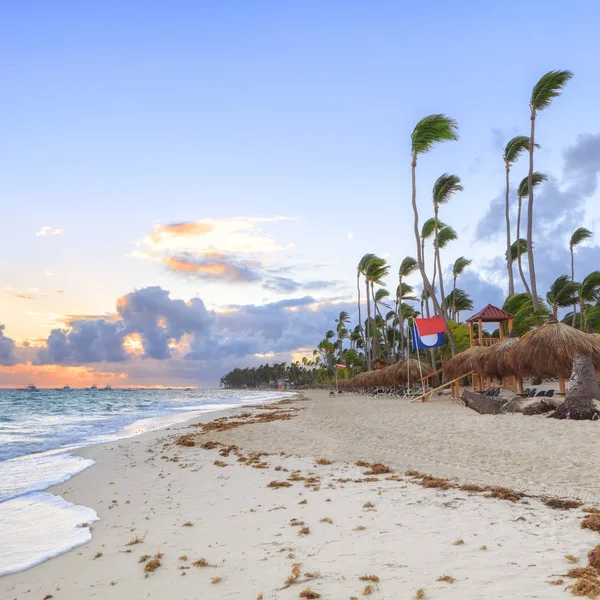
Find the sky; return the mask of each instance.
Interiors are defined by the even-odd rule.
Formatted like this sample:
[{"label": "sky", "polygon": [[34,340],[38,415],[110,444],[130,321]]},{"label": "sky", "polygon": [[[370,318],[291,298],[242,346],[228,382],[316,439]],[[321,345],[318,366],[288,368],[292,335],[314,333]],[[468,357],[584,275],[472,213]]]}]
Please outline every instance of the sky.
[{"label": "sky", "polygon": [[[538,78],[550,69],[569,69],[575,73],[565,90],[536,120],[536,169],[548,174],[548,182],[536,190],[534,226],[538,289],[543,295],[557,275],[569,272],[568,238],[579,225],[599,231],[600,124],[597,115],[600,6],[594,1],[455,2],[425,1],[418,3],[340,1],[114,2],[7,1],[0,4],[0,205],[3,225],[0,240],[0,388],[21,385],[214,385],[231,367],[295,360],[312,351],[342,309],[356,314],[356,264],[367,251],[386,257],[391,265],[390,291],[402,257],[415,254],[411,205],[410,133],[420,117],[442,112],[459,121],[460,140],[439,146],[418,161],[417,186],[421,222],[432,215],[431,187],[441,173],[458,173],[465,189],[442,208],[441,219],[455,228],[459,237],[442,254],[446,281],[453,261],[461,254],[474,260],[459,282],[479,308],[506,298],[503,146],[513,135],[529,133],[529,95]],[[576,252],[577,270],[582,276],[599,266],[600,237],[598,233]],[[512,168],[515,186],[528,171],[525,157]]]}]

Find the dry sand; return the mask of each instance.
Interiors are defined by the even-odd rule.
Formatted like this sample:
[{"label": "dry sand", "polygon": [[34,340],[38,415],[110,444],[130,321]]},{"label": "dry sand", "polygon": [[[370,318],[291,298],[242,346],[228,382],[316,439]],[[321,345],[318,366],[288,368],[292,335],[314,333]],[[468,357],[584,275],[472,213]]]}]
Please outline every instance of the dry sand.
[{"label": "dry sand", "polygon": [[[0,599],[55,599],[59,600],[152,598],[180,600],[213,599],[293,599],[309,586],[324,599],[363,598],[366,585],[374,586],[370,598],[411,599],[421,587],[427,599],[471,600],[488,599],[564,598],[570,581],[564,576],[569,568],[585,565],[587,552],[600,542],[600,534],[581,528],[582,510],[559,511],[546,508],[538,498],[525,498],[517,503],[470,494],[459,490],[425,489],[401,473],[408,468],[481,484],[501,484],[530,493],[565,496],[600,502],[598,423],[573,423],[516,415],[482,417],[457,405],[417,404],[349,395],[330,399],[325,393],[310,393],[311,400],[279,408],[301,408],[289,419],[197,435],[200,429],[181,426],[78,452],[97,461],[93,467],[50,491],[96,510],[101,520],[94,525],[92,542],[29,570],[0,578]],[[255,460],[262,468],[250,468],[232,452],[227,456],[199,447],[205,440],[238,445],[244,458],[253,450],[275,453]],[[398,468],[400,481],[378,476],[376,481],[365,481],[364,469],[351,464],[359,459]],[[141,556],[162,554],[159,567],[146,577]],[[196,446],[184,448],[173,443],[176,436],[192,432]],[[291,487],[269,488],[270,481],[289,482]],[[244,414],[277,414],[273,411],[252,409]],[[359,578],[370,574],[380,578],[374,584]],[[320,456],[332,460],[333,464],[315,464]],[[580,563],[572,565],[564,555],[573,555]],[[561,586],[550,585],[560,577],[566,580]],[[204,558],[209,566],[191,566]],[[312,487],[304,487],[311,476],[315,478]],[[455,582],[437,581],[447,575]]]}]

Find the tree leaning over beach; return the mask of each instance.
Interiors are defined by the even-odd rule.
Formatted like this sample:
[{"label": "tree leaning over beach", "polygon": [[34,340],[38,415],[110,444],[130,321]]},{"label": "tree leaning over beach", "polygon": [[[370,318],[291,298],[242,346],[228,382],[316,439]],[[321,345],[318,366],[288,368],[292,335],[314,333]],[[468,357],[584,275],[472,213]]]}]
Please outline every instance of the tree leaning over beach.
[{"label": "tree leaning over beach", "polygon": [[531,125],[529,151],[528,196],[528,206],[527,239],[529,273],[531,284],[531,294],[534,311],[539,309],[533,249],[533,189],[535,134],[535,125],[537,113],[550,105],[553,99],[561,95],[561,91],[573,76],[572,72],[567,70],[561,71],[550,71],[543,75],[533,88],[530,99],[530,121]]},{"label": "tree leaning over beach", "polygon": [[453,290],[452,294],[453,298],[452,307],[452,311],[453,319],[455,319],[457,310],[456,305],[456,285],[457,279],[463,272],[473,261],[462,256],[461,256],[455,260],[452,268],[453,282]]},{"label": "tree leaning over beach", "polygon": [[419,232],[419,217],[416,196],[416,171],[418,156],[428,152],[440,143],[447,141],[454,141],[458,139],[458,125],[456,121],[443,114],[433,114],[425,117],[417,123],[411,135],[411,169],[412,191],[412,205],[414,216],[414,232],[417,251],[417,260],[423,283],[424,288],[428,296],[432,299],[436,313],[443,317],[453,356],[458,353],[458,348],[450,329],[447,315],[440,305],[436,297],[432,286],[425,271]]},{"label": "tree leaning over beach", "polygon": [[510,259],[511,239],[510,212],[510,169],[523,152],[529,150],[530,140],[529,136],[516,136],[509,141],[506,145],[503,152],[503,158],[505,165],[506,188],[505,191],[505,213],[506,229],[507,251],[506,255],[509,286],[509,297],[515,293],[514,284],[514,276],[512,262]]}]

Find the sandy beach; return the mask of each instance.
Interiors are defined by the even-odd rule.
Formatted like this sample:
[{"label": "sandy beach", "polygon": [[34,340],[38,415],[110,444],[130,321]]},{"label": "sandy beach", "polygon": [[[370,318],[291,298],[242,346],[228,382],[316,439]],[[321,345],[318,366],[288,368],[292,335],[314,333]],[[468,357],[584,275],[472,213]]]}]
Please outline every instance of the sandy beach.
[{"label": "sandy beach", "polygon": [[[408,404],[401,400],[348,395],[330,398],[326,392],[309,392],[302,400],[263,407],[214,413],[188,423],[114,443],[80,449],[76,454],[96,461],[92,467],[51,490],[69,502],[93,508],[101,519],[92,525],[92,541],[28,570],[0,578],[1,599],[170,598],[179,600],[233,598],[255,599],[330,598],[447,599],[568,598],[567,587],[577,581],[566,576],[570,569],[587,566],[587,553],[600,543],[600,534],[580,525],[591,514],[581,509],[600,505],[600,479],[597,468],[600,445],[598,423],[559,421],[521,415],[481,416],[455,403]],[[585,506],[557,511],[543,504],[549,496],[580,500]],[[510,499],[490,498],[492,486],[502,486],[527,495]],[[450,480],[422,479],[416,472]],[[468,483],[488,489],[475,493]]]}]

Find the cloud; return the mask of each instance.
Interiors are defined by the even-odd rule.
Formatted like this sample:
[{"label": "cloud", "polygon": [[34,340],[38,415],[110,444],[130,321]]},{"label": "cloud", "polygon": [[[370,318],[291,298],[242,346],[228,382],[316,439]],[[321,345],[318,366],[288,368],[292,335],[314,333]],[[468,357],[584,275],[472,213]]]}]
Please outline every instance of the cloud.
[{"label": "cloud", "polygon": [[200,298],[194,298],[188,302],[170,298],[169,292],[159,287],[146,287],[117,299],[117,314],[99,318],[94,315],[64,318],[68,329],[55,329],[51,331],[45,347],[38,352],[37,364],[79,364],[105,362],[110,363],[127,361],[129,357],[125,344],[127,338],[136,334],[140,336],[145,357],[163,360],[172,357],[173,344],[178,344],[186,333],[196,337],[208,332],[214,322],[214,315],[207,310]]},{"label": "cloud", "polygon": [[347,233],[348,240],[349,239],[353,239],[354,235],[354,233],[351,232]]},{"label": "cloud", "polygon": [[59,288],[60,289],[56,289],[55,292],[58,294],[63,294],[64,292],[64,290]]},{"label": "cloud", "polygon": [[48,277],[55,276],[59,274],[58,272],[53,269],[49,268],[44,271],[44,275]]},{"label": "cloud", "polygon": [[39,231],[35,233],[35,236],[39,237],[58,236],[62,236],[64,233],[64,229],[54,228],[47,226],[43,226]]},{"label": "cloud", "polygon": [[335,281],[330,281],[316,280],[304,282],[300,282],[290,278],[274,276],[266,278],[262,284],[262,288],[282,294],[287,294],[294,293],[301,290],[304,291],[311,291],[322,290],[339,286],[343,282]]},{"label": "cloud", "polygon": [[276,216],[263,218],[241,217],[226,219],[208,219],[192,222],[183,222],[170,225],[156,225],[151,233],[137,244],[146,247],[148,254],[154,256],[158,253],[196,252],[215,251],[230,253],[256,253],[275,252],[285,248],[278,245],[272,235],[267,235],[264,230],[264,226],[293,219],[289,217]]},{"label": "cloud", "polygon": [[159,243],[165,238],[183,236],[197,236],[207,234],[214,230],[214,224],[207,222],[182,222],[168,225],[157,225],[154,230],[154,232],[148,237],[155,243]]},{"label": "cloud", "polygon": [[21,292],[10,287],[11,286],[5,286],[2,291],[3,295],[20,299],[32,300],[36,298],[36,296],[33,290],[28,292]]},{"label": "cloud", "polygon": [[4,334],[5,326],[0,324],[0,365],[9,366],[16,364],[17,360],[15,352],[15,342]]},{"label": "cloud", "polygon": [[160,261],[172,272],[196,277],[200,279],[224,281],[230,283],[246,283],[258,281],[262,278],[253,265],[255,261],[245,261],[219,252],[207,252],[199,254],[195,254],[188,252],[184,252],[177,255],[164,258]]}]

